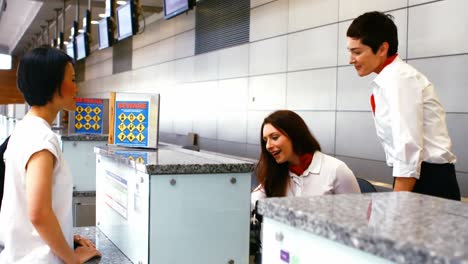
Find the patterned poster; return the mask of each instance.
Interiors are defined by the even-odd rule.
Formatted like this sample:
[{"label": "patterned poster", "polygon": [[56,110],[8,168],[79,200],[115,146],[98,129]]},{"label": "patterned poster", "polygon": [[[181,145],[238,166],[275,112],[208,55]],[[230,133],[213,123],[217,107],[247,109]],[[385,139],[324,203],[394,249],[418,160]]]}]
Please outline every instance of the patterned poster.
[{"label": "patterned poster", "polygon": [[115,133],[114,131],[115,144],[124,146],[143,147],[148,147],[148,127],[149,101],[116,101],[115,112]]},{"label": "patterned poster", "polygon": [[103,117],[102,119],[104,105],[102,99],[85,98],[76,98],[76,104],[74,125],[75,127],[75,133],[82,134],[102,134],[102,125]]}]

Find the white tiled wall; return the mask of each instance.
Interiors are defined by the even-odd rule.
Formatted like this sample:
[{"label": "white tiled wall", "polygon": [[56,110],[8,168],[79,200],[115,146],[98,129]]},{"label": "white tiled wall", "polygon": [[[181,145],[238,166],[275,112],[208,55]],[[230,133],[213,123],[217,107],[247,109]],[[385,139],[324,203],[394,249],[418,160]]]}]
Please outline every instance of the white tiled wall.
[{"label": "white tiled wall", "polygon": [[398,27],[399,39],[399,55],[427,75],[435,85],[439,96],[448,113],[447,118],[454,151],[458,158],[457,171],[463,194],[468,197],[468,146],[465,139],[468,128],[468,107],[466,103],[468,82],[467,66],[468,62],[468,19],[465,13],[468,8],[468,0],[393,0],[251,0],[250,43],[194,56],[195,38],[195,15],[192,11],[167,21],[155,15],[143,34],[133,36],[133,71],[112,75],[112,49],[97,51],[86,62],[86,81],[80,85],[81,95],[106,97],[110,91],[156,92],[161,94],[161,135],[167,140],[184,144],[183,136],[190,132],[199,133],[201,147],[208,150],[258,158],[259,150],[260,127],[264,118],[274,110],[287,108],[295,111],[302,116],[320,142],[325,153],[336,155],[348,164],[358,177],[391,183],[391,169],[385,165],[384,153],[377,139],[369,105],[369,84],[375,75],[359,79],[353,67],[348,65],[349,56],[346,47],[346,31],[352,19],[364,12],[377,10],[392,14]]}]

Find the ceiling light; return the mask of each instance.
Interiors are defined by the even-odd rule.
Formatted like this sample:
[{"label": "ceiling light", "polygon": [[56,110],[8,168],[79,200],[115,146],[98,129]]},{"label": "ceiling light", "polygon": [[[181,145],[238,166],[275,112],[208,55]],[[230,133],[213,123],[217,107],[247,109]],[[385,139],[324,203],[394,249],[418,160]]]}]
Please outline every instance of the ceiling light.
[{"label": "ceiling light", "polygon": [[99,14],[98,16],[102,18],[105,18],[106,16],[106,14]]},{"label": "ceiling light", "polygon": [[11,55],[5,54],[0,54],[0,70],[10,70],[12,67],[12,59]]},{"label": "ceiling light", "polygon": [[93,20],[92,19],[91,24],[99,24],[99,22],[95,20]]},{"label": "ceiling light", "polygon": [[116,2],[118,5],[123,5],[127,3],[127,1],[120,0]]},{"label": "ceiling light", "polygon": [[79,29],[78,32],[80,33],[84,33],[86,31],[83,29]]}]

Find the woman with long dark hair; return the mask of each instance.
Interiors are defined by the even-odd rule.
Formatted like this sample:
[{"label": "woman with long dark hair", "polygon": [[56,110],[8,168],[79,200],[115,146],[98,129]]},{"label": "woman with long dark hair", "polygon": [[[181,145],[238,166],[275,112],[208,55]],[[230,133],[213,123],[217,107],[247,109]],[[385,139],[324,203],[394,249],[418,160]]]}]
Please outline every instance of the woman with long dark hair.
[{"label": "woman with long dark hair", "polygon": [[287,110],[278,110],[265,118],[261,127],[261,154],[256,170],[259,186],[252,192],[251,201],[253,206],[258,199],[269,197],[303,196],[329,194],[352,193],[360,193],[360,189],[353,173],[342,161],[322,153],[320,145],[309,130],[303,119],[294,112]]}]

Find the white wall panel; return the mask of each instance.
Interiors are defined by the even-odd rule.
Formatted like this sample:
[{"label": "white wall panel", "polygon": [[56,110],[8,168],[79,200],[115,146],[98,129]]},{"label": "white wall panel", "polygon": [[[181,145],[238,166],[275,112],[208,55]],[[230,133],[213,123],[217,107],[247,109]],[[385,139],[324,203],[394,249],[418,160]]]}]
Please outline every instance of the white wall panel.
[{"label": "white wall panel", "polygon": [[383,148],[377,138],[373,118],[371,112],[337,112],[336,127],[336,155],[348,156],[353,157],[385,161],[385,156]]},{"label": "white wall panel", "polygon": [[339,21],[355,18],[360,15],[366,12],[375,11],[387,12],[388,11],[405,7],[407,6],[407,0],[394,0],[390,1],[386,0],[340,0],[339,7]]},{"label": "white wall panel", "polygon": [[433,2],[435,0],[408,0],[408,5],[410,6],[414,5],[421,4],[429,2]]},{"label": "white wall panel", "polygon": [[195,57],[187,57],[189,58],[180,59],[175,61],[175,82],[180,83],[188,83],[193,81],[194,80],[195,68]]},{"label": "white wall panel", "polygon": [[[190,100],[190,107],[191,115],[193,115],[193,132],[198,133],[200,137],[211,138],[217,138],[217,121],[216,112],[218,108],[219,102],[218,100],[214,100],[214,98],[219,98],[218,81],[209,81],[207,82],[203,82],[195,83],[190,86],[191,92],[186,95],[191,97],[185,100]],[[180,97],[180,93],[178,96]]]},{"label": "white wall panel", "polygon": [[175,34],[178,34],[186,31],[193,30],[195,27],[195,10],[189,10],[189,11],[183,14],[178,15],[177,17],[173,18],[175,24],[174,26],[174,30]]},{"label": "white wall panel", "polygon": [[253,8],[267,3],[277,1],[279,0],[251,0],[251,8]]},{"label": "white wall panel", "polygon": [[311,28],[319,26],[336,22],[338,19],[338,0],[289,0],[289,15],[288,32],[292,32]]},{"label": "white wall panel", "polygon": [[254,41],[284,34],[287,32],[288,22],[288,0],[278,0],[251,10],[250,23],[250,41]]},{"label": "white wall panel", "polygon": [[175,56],[175,37],[170,37],[172,38],[167,38],[157,43],[156,47],[155,48],[155,55],[154,55],[152,63],[149,65],[153,64],[171,61],[172,60],[174,60]]},{"label": "white wall panel", "polygon": [[281,109],[285,108],[286,86],[286,74],[276,74],[272,75],[268,75],[253,77],[249,78],[249,110],[274,110]]},{"label": "white wall panel", "polygon": [[461,55],[459,56],[454,56],[440,57],[425,59],[410,60],[409,63],[419,70],[421,72],[427,76],[430,81],[434,84],[437,94],[447,112],[468,112],[468,105],[466,101],[468,97],[468,72],[467,68],[468,62],[468,55]]},{"label": "white wall panel", "polygon": [[337,62],[337,34],[338,28],[337,24],[321,27],[288,35],[288,71],[301,70],[315,68],[335,66]]},{"label": "white wall panel", "polygon": [[447,0],[419,6],[413,7],[409,9],[409,23],[408,58],[415,58],[431,56],[437,56],[451,54],[468,53],[468,21],[466,13],[468,9],[468,1],[464,0]]},{"label": "white wall panel", "polygon": [[368,180],[380,182],[389,184],[393,184],[392,168],[386,165],[385,161],[379,161],[364,159],[355,158],[349,157],[337,156],[337,158],[345,162],[347,166],[351,169],[356,177],[362,178]]},{"label": "white wall panel", "polygon": [[[247,131],[247,111],[221,111],[223,112],[218,112],[217,117],[217,139],[221,140],[233,142],[246,143]],[[213,114],[214,112],[210,113]]]},{"label": "white wall panel", "polygon": [[355,66],[349,66],[345,67],[338,67],[338,73],[337,104],[337,109],[343,111],[343,110],[354,111],[370,111],[370,96],[372,92],[370,85],[373,80],[377,75],[373,74],[363,77],[358,76],[354,67]]},{"label": "white wall panel", "polygon": [[300,115],[304,120],[309,128],[311,132],[318,141],[322,148],[322,152],[333,155],[335,150],[334,151],[335,135],[335,112],[328,112],[297,111],[296,113]]},{"label": "white wall panel", "polygon": [[250,44],[249,59],[249,69],[250,75],[255,75],[271,73],[285,72],[287,67],[286,68],[287,58],[287,36],[283,36],[279,37],[256,42]]},{"label": "white wall panel", "polygon": [[85,79],[87,80],[94,79],[106,76],[112,75],[113,67],[113,63],[112,59],[106,59],[108,60],[101,61],[98,63],[90,65],[87,65],[85,71]]},{"label": "white wall panel", "polygon": [[175,36],[175,56],[174,54],[175,59],[183,58],[186,57],[193,56],[195,52],[195,30],[191,30],[186,32],[179,34]]},{"label": "white wall panel", "polygon": [[336,100],[336,68],[328,68],[326,69],[303,71],[288,73],[287,78],[287,82],[286,105],[288,109],[295,110],[335,110]]},{"label": "white wall panel", "polygon": [[160,26],[159,25],[160,21],[157,21],[157,22],[147,25],[146,26],[144,34],[138,34],[132,37],[132,46],[133,50],[135,50],[154,43],[159,41],[160,39],[161,41],[161,35],[159,34],[159,30]]},{"label": "white wall panel", "polygon": [[132,69],[136,69],[154,64],[157,59],[157,51],[159,48],[159,42],[156,42],[133,51],[132,62]]},{"label": "white wall panel", "polygon": [[233,48],[227,48],[219,51],[219,79],[231,78],[248,76],[249,72],[249,44],[244,44],[244,45],[232,47]]},{"label": "white wall panel", "polygon": [[468,116],[467,112],[462,114],[447,114],[447,123],[450,137],[451,137],[453,148],[454,153],[457,157],[456,170],[468,173],[468,142],[466,139],[468,128]]},{"label": "white wall panel", "polygon": [[195,56],[194,81],[203,81],[214,80],[218,79],[218,60],[219,54],[218,50],[213,52],[206,53],[199,55]]},{"label": "white wall panel", "polygon": [[263,121],[267,116],[273,112],[274,111],[248,111],[247,116],[247,142],[248,144],[259,145],[261,144],[260,140],[261,130],[261,126],[263,122]]},{"label": "white wall panel", "polygon": [[159,37],[161,40],[174,36],[176,33],[176,20],[174,19],[166,20],[161,18],[157,23],[158,23],[158,31]]},{"label": "white wall panel", "polygon": [[[195,104],[192,99],[195,93],[194,89],[195,85],[193,84],[187,84],[183,85],[177,85],[174,90],[174,95],[177,95],[174,102],[177,107],[172,115],[173,119],[173,125],[174,133],[182,135],[186,135],[188,133],[193,131],[193,120],[195,116],[193,111]],[[183,94],[185,96],[179,96]]]},{"label": "white wall panel", "polygon": [[218,84],[217,97],[214,97],[214,95],[210,95],[212,101],[218,101],[217,108],[220,111],[246,111],[248,107],[249,97],[248,78],[238,78],[236,79],[220,80]]}]

